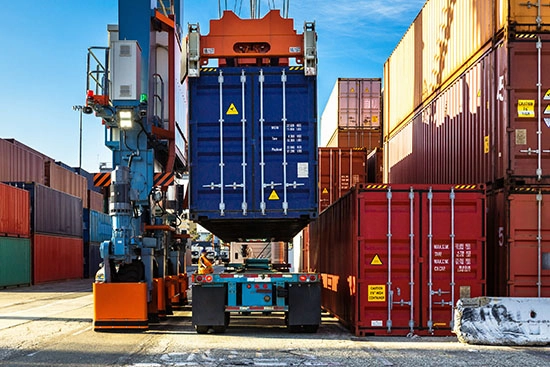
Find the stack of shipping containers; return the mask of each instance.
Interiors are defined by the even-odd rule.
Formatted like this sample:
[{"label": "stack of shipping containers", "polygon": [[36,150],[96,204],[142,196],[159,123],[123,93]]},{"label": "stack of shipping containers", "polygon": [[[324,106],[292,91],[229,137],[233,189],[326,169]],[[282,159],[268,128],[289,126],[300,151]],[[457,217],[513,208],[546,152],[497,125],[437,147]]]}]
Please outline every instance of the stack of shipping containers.
[{"label": "stack of shipping containers", "polygon": [[0,183],[0,287],[27,285],[31,285],[31,251],[30,228],[30,197],[27,191],[16,188]]},{"label": "stack of shipping containers", "polygon": [[[380,175],[374,175],[378,170],[372,168],[373,176],[368,177],[368,156],[381,149],[381,79],[363,78],[338,78],[321,117],[320,139],[318,160],[319,168],[319,211],[322,211],[344,194],[357,183],[378,182],[374,179],[381,179]],[[370,160],[370,162],[382,164],[380,160]]]},{"label": "stack of shipping containers", "polygon": [[78,174],[72,169],[13,139],[0,139],[0,181],[26,191],[30,198],[28,203],[30,231],[28,236],[31,240],[28,265],[33,284],[59,280],[78,278],[90,274],[90,255],[94,258],[94,268],[97,268],[99,260],[99,244],[94,242],[92,256],[88,242],[84,247],[83,236],[87,235],[86,239],[99,242],[109,238],[104,235],[106,223],[110,226],[110,218],[103,217],[103,195],[89,187],[87,178]]},{"label": "stack of shipping containers", "polygon": [[487,191],[488,296],[550,297],[550,209],[550,162],[548,151],[550,144],[550,75],[544,67],[550,63],[550,7],[509,0],[467,1],[429,0],[384,65],[384,131],[385,181],[393,183],[486,183]]}]

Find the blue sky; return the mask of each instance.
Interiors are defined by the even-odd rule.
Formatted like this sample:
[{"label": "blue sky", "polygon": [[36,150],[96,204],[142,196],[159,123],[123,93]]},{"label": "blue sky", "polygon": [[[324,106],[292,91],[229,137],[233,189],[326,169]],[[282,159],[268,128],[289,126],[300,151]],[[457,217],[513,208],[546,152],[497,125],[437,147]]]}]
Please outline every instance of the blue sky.
[{"label": "blue sky", "polygon": [[[3,17],[0,23],[0,138],[14,138],[51,157],[72,166],[78,166],[79,136],[79,114],[71,106],[85,104],[86,49],[91,46],[107,46],[107,24],[117,24],[118,9],[117,0],[38,0],[16,1],[0,0]],[[304,21],[315,21],[318,35],[318,103],[320,116],[337,78],[382,78],[384,63],[424,4],[425,0],[362,0],[348,1],[290,0],[289,17],[294,19],[296,31],[302,32]],[[96,173],[100,162],[111,162],[111,153],[104,146],[104,131],[99,119],[91,115],[83,115],[83,169]],[[184,0],[184,24],[199,22],[202,35],[209,32],[209,20],[218,18],[218,0]],[[248,1],[224,0],[221,5],[238,11],[242,2],[241,18],[249,18]],[[262,16],[273,1],[261,0]],[[275,0],[276,7],[281,8],[281,1]]]}]

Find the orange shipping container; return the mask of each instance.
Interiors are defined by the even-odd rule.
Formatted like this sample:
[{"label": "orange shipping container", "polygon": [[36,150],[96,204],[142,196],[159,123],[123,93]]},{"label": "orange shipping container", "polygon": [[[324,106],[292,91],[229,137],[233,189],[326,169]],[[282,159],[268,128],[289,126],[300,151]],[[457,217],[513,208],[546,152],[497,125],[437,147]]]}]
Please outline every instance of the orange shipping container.
[{"label": "orange shipping container", "polygon": [[9,235],[7,236],[24,237],[30,237],[30,199],[29,192],[24,190],[0,183],[0,236]]},{"label": "orange shipping container", "polygon": [[83,240],[79,238],[34,234],[32,246],[33,260],[33,283],[36,284],[54,281],[83,278]]}]

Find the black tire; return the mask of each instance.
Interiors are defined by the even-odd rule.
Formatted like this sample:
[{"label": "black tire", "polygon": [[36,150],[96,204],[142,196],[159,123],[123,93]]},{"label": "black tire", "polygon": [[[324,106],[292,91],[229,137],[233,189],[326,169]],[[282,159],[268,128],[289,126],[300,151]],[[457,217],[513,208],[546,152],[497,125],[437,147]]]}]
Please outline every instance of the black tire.
[{"label": "black tire", "polygon": [[230,314],[231,313],[227,312],[225,314],[225,327],[228,327],[230,323]]},{"label": "black tire", "polygon": [[200,334],[206,334],[208,331],[209,327],[204,325],[196,325],[195,328],[197,333]]}]

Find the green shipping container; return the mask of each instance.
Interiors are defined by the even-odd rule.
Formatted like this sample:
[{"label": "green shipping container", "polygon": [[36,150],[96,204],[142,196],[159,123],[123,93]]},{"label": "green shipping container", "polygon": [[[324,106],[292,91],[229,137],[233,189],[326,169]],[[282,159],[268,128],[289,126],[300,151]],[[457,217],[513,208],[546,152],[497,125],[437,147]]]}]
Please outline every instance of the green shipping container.
[{"label": "green shipping container", "polygon": [[23,285],[31,285],[31,240],[23,238],[4,237],[0,237],[0,287]]}]

